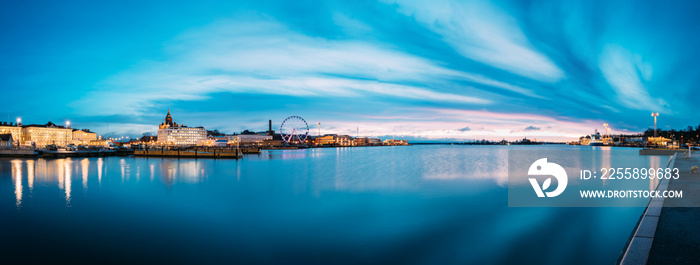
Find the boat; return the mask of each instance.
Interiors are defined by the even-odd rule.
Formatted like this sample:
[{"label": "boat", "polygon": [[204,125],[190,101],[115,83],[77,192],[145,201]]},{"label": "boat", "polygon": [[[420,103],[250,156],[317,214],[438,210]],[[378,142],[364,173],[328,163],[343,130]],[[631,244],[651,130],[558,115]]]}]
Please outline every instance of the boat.
[{"label": "boat", "polygon": [[590,139],[589,146],[604,146],[605,144],[605,143],[601,137],[600,132],[599,134],[597,130],[596,129],[594,133],[590,135]]},{"label": "boat", "polygon": [[592,139],[589,144],[589,146],[603,146],[605,145],[603,141],[599,139]]}]

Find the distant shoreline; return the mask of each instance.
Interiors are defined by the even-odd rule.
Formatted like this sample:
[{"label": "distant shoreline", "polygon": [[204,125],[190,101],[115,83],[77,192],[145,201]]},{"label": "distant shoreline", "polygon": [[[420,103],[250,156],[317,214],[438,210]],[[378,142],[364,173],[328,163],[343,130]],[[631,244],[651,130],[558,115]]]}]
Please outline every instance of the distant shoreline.
[{"label": "distant shoreline", "polygon": [[[458,142],[413,142],[410,144],[417,145],[504,145],[506,144],[490,143],[480,143]],[[508,145],[566,145],[566,143],[554,142],[540,142],[536,143],[529,143],[525,144],[511,143]]]}]

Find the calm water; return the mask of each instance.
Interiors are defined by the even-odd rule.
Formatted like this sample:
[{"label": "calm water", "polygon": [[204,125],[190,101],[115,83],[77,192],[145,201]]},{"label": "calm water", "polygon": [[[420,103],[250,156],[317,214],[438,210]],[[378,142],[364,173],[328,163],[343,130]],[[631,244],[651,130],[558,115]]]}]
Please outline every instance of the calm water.
[{"label": "calm water", "polygon": [[[549,146],[409,146],[403,147],[343,148],[276,151],[247,156],[240,160],[175,159],[145,158],[0,159],[0,256],[4,262],[96,262],[253,263],[296,264],[361,263],[443,264],[468,263],[609,264],[615,262],[643,208],[507,208],[507,149],[572,149],[589,147]],[[639,157],[636,149],[611,149],[609,158],[631,160],[642,166],[666,164],[666,157]]]}]

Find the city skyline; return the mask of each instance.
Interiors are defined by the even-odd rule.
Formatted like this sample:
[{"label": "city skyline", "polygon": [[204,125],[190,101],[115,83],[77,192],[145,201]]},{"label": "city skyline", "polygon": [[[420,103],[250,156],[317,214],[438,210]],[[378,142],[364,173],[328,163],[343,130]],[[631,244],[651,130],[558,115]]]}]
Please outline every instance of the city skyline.
[{"label": "city skyline", "polygon": [[14,121],[20,116],[26,123],[71,122],[74,127],[88,128],[101,134],[113,133],[135,137],[142,132],[155,133],[168,108],[183,124],[231,133],[246,130],[265,131],[270,118],[277,126],[286,116],[299,115],[309,121],[310,128],[320,121],[322,132],[354,135],[358,126],[362,136],[395,135],[411,140],[454,141],[473,139],[512,140],[524,137],[558,141],[572,140],[609,124],[613,133],[641,132],[653,126],[652,112],[659,113],[659,129],[680,128],[700,123],[692,117],[698,112],[695,74],[698,38],[693,30],[700,22],[694,17],[695,3],[631,2],[627,3],[531,1],[512,2],[458,1],[418,2],[409,1],[313,2],[298,6],[276,1],[232,3],[209,2],[168,5],[125,2],[108,6],[87,2],[67,3],[5,3],[0,11],[5,42],[0,43],[0,86],[8,99],[0,113],[0,120]]}]

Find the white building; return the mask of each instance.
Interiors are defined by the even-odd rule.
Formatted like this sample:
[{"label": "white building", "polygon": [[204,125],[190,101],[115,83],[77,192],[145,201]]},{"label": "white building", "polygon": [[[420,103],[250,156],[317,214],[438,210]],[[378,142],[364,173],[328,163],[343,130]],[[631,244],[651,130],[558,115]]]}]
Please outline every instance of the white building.
[{"label": "white building", "polygon": [[239,135],[232,135],[228,136],[229,138],[230,144],[237,145],[261,145],[266,140],[272,140],[272,136],[270,135],[254,135],[243,134]]},{"label": "white building", "polygon": [[189,127],[175,123],[174,123],[169,111],[169,109],[164,123],[160,124],[159,127],[157,138],[158,143],[165,145],[197,145],[200,140],[206,140],[206,130],[202,127]]}]

